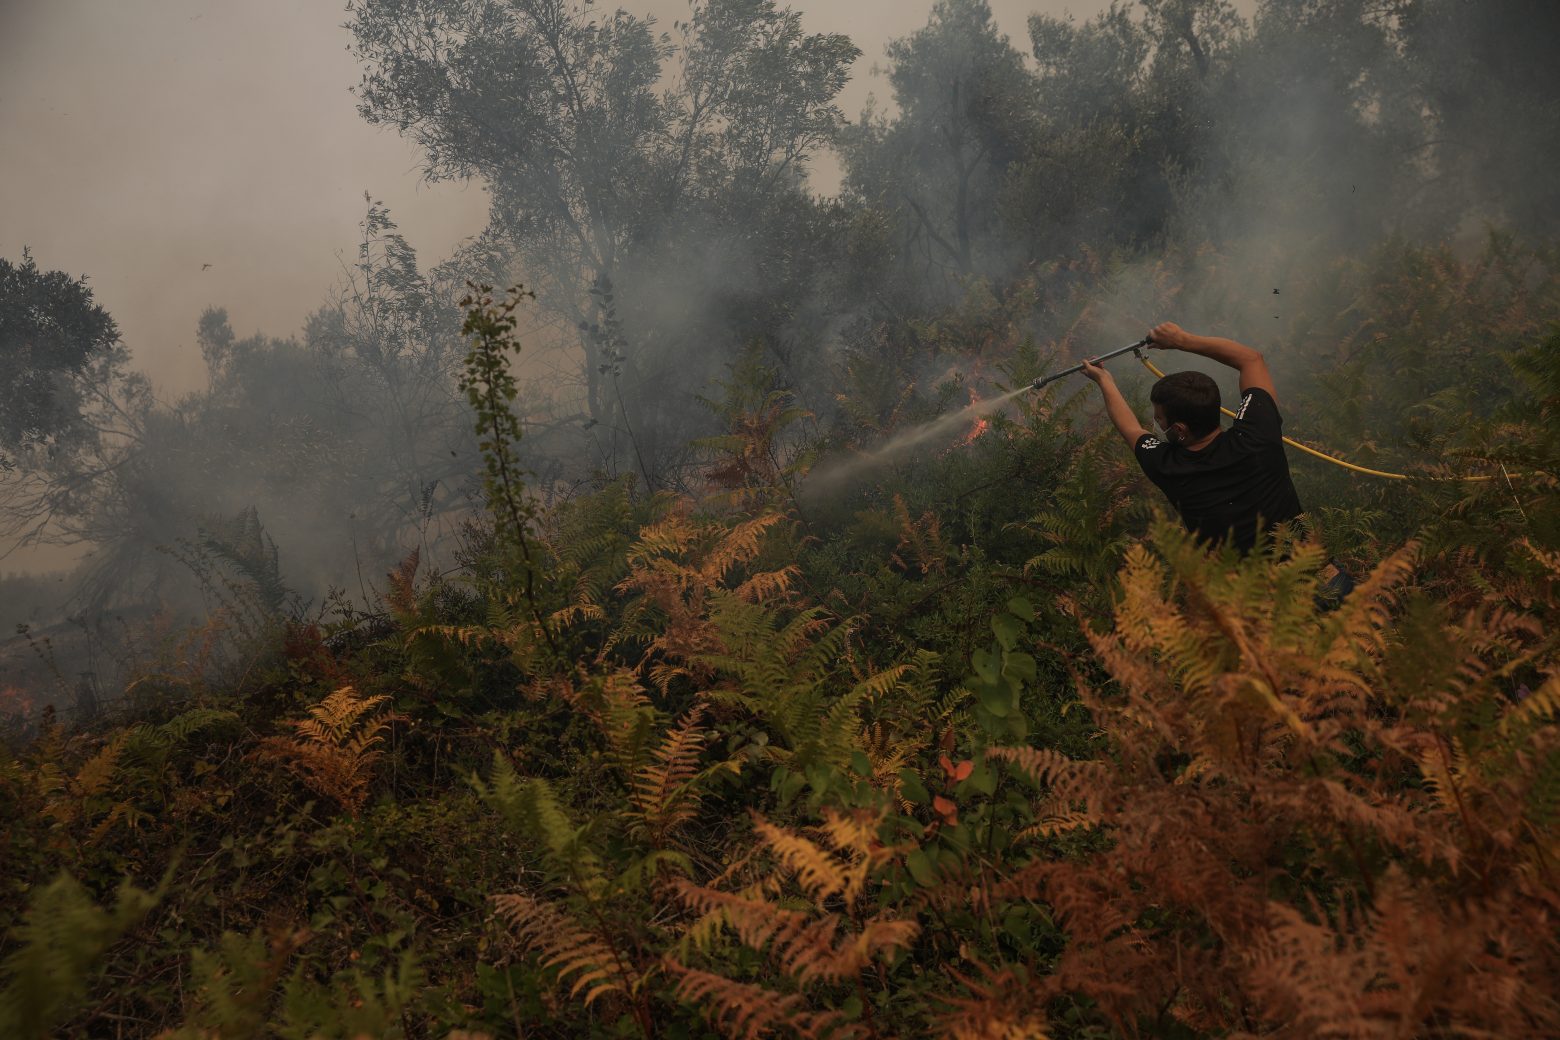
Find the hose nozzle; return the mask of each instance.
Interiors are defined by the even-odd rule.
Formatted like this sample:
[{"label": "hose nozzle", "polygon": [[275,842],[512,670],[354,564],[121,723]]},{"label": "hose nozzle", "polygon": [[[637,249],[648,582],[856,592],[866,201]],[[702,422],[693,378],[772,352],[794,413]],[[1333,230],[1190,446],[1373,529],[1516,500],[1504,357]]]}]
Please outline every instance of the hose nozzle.
[{"label": "hose nozzle", "polygon": [[[1147,337],[1134,343],[1091,359],[1093,363],[1098,364],[1130,352],[1141,356],[1141,349],[1151,342]],[[1084,365],[1080,364],[1054,374],[1037,379],[1031,384],[1030,389],[1038,390],[1050,383],[1061,379],[1084,370]]]}]

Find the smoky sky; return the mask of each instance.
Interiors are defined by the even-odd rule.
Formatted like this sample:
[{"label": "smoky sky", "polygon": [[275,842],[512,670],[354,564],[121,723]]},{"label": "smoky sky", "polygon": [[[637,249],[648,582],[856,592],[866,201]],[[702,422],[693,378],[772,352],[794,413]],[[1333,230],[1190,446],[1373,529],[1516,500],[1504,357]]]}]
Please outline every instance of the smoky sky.
[{"label": "smoky sky", "polygon": [[[27,245],[41,267],[87,276],[98,300],[115,317],[135,362],[167,400],[200,385],[204,376],[193,330],[205,306],[226,306],[237,334],[290,335],[322,303],[356,250],[365,192],[385,202],[425,265],[441,260],[485,223],[487,200],[481,184],[424,184],[416,149],[389,130],[370,127],[358,116],[350,90],[361,71],[347,50],[346,13],[338,0],[0,0],[0,255],[15,260]],[[848,117],[858,116],[870,93],[887,102],[887,81],[872,74],[889,42],[926,24],[931,0],[796,3],[808,31],[847,33],[864,53],[840,101]],[[1107,6],[1106,0],[993,0],[998,26],[1027,54],[1026,16],[1038,12],[1087,18]],[[624,9],[654,16],[666,28],[689,11],[686,0],[631,0]],[[825,193],[838,184],[838,167],[825,155],[815,163],[815,184]]]}]

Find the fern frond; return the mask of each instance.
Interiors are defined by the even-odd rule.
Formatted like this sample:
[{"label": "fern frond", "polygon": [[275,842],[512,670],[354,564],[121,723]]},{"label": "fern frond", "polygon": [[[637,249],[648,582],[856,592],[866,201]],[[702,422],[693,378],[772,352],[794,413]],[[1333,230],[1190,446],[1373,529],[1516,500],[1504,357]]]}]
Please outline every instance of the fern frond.
[{"label": "fern frond", "polygon": [[1560,714],[1560,672],[1550,677],[1518,704],[1504,713],[1499,724],[1500,733],[1508,734],[1514,729],[1525,729],[1547,718]]},{"label": "fern frond", "polygon": [[771,851],[795,877],[804,890],[818,902],[837,896],[843,899],[847,906],[852,905],[863,891],[870,865],[869,857],[863,853],[843,862],[830,852],[804,836],[777,826],[755,815],[754,828]]},{"label": "fern frond", "polygon": [[893,850],[887,847],[879,837],[879,830],[883,823],[884,815],[882,811],[867,809],[841,810],[826,806],[821,810],[822,822],[817,828],[836,850],[846,854],[863,856],[877,864],[893,857]]},{"label": "fern frond", "polygon": [[607,760],[628,779],[641,767],[643,755],[656,719],[656,713],[635,674],[627,669],[619,669],[603,675],[592,676],[575,698],[576,702],[596,723],[607,744]]},{"label": "fern frond", "polygon": [[563,631],[573,625],[589,620],[603,621],[607,616],[606,611],[601,607],[593,603],[584,602],[572,604],[557,610],[548,616],[549,624],[559,631]]},{"label": "fern frond", "polygon": [[851,692],[855,694],[859,692],[863,698],[870,701],[885,697],[899,688],[907,674],[912,671],[912,664],[900,664],[877,672],[858,682]]},{"label": "fern frond", "polygon": [[410,618],[416,611],[415,578],[420,562],[420,548],[415,548],[400,561],[395,570],[388,573],[387,578],[389,589],[386,599],[392,613],[398,618]]},{"label": "fern frond", "polygon": [[[721,923],[729,927],[746,947],[759,952],[768,951],[782,972],[803,987],[816,982],[838,983],[857,977],[874,961],[909,947],[921,930],[916,919],[897,919],[886,910],[864,920],[855,920],[843,913],[786,907],[774,901],[778,875],[772,875],[741,892],[726,892],[677,878],[671,884],[684,906],[698,914],[688,941],[710,946],[713,929]],[[839,894],[849,912],[862,886],[849,875],[886,861],[896,850],[885,849],[877,834],[883,812],[829,812],[818,832],[845,858],[844,864],[805,837],[755,821],[770,853],[780,859],[784,872],[807,892],[817,906]]]},{"label": "fern frond", "polygon": [[845,763],[856,748],[860,727],[861,704],[868,698],[868,687],[860,685],[828,706],[821,720],[801,717],[799,713],[787,721],[787,726],[793,735],[793,739],[810,758],[838,765]]},{"label": "fern frond", "polygon": [[991,759],[1012,763],[1040,785],[1054,784],[1061,778],[1070,777],[1080,764],[1054,750],[1023,747],[995,747],[987,749],[986,756]]},{"label": "fern frond", "polygon": [[406,638],[410,642],[420,637],[431,636],[448,641],[467,649],[478,648],[502,643],[502,633],[494,628],[486,625],[468,625],[430,624],[416,627],[408,631]]},{"label": "fern frond", "polygon": [[389,699],[386,695],[359,697],[352,686],[344,686],[330,694],[317,704],[308,708],[309,719],[294,723],[300,734],[310,739],[325,743],[340,741],[351,731],[361,717],[370,712]]},{"label": "fern frond", "polygon": [[345,810],[356,813],[366,800],[374,766],[383,753],[383,735],[389,729],[390,715],[370,719],[369,714],[389,699],[385,695],[359,697],[353,687],[345,685],[308,709],[309,718],[293,721],[296,738],[272,736],[261,741],[253,755],[287,764],[313,791],[336,802]]},{"label": "fern frond", "polygon": [[262,1035],[272,1014],[277,988],[295,954],[309,938],[307,930],[282,930],[266,935],[257,930],[247,935],[224,931],[215,950],[197,949],[190,952],[190,991],[183,1027],[176,1036],[211,1037]]},{"label": "fern frond", "polygon": [[130,737],[129,732],[121,732],[105,743],[101,749],[79,769],[69,785],[72,792],[78,799],[103,794],[108,789],[113,778],[121,756]]},{"label": "fern frond", "polygon": [[1014,834],[1015,841],[1021,841],[1036,837],[1052,837],[1075,830],[1096,826],[1099,822],[1097,816],[1088,812],[1062,811],[1062,812],[1045,816],[1035,823],[1022,828]]},{"label": "fern frond", "polygon": [[927,732],[895,737],[887,725],[880,723],[864,728],[855,741],[869,760],[870,772],[869,779],[874,787],[891,792],[902,812],[908,813],[912,805],[900,795],[902,784],[899,772],[913,760],[916,754],[931,742]]},{"label": "fern frond", "polygon": [[969,992],[968,996],[941,995],[935,999],[951,1009],[937,1017],[939,1034],[958,1040],[1048,1040],[1045,1016],[1030,1004],[1037,997],[1035,984],[1019,968],[1005,967],[995,969],[977,960],[982,979],[976,980],[952,969],[948,972]]},{"label": "fern frond", "polygon": [[148,893],[123,881],[111,910],[98,907],[84,888],[70,876],[62,872],[54,881],[33,891],[25,916],[9,937],[10,952],[0,966],[0,1036],[39,1040],[54,1034],[54,1029],[86,991],[92,966],[105,950],[145,916],[160,898],[160,893]]},{"label": "fern frond", "polygon": [[634,811],[657,843],[669,832],[694,817],[700,798],[692,788],[699,774],[698,761],[707,736],[699,726],[705,708],[697,704],[652,754],[652,761],[643,766],[634,778],[630,798]]},{"label": "fern frond", "polygon": [[723,976],[690,968],[673,959],[668,959],[668,970],[678,978],[676,992],[680,998],[701,1008],[715,1028],[731,1040],[756,1040],[783,1031],[810,1040],[827,1037],[837,1040],[852,1040],[860,1033],[837,1012],[814,1012],[807,1009],[807,1002],[801,994],[784,994],[756,985],[734,981]]},{"label": "fern frond", "polygon": [[237,722],[239,716],[230,710],[207,708],[196,708],[183,712],[162,724],[138,726],[132,732],[132,742],[127,751],[132,755],[140,755],[140,743],[144,741],[160,748],[184,743],[197,734],[212,728]]},{"label": "fern frond", "polygon": [[745,601],[753,603],[762,603],[783,600],[791,595],[794,583],[801,573],[800,568],[795,565],[788,565],[778,570],[755,573],[739,584],[733,590],[734,594]]},{"label": "fern frond", "polygon": [[700,568],[700,575],[711,584],[723,581],[734,566],[755,559],[761,551],[763,535],[784,517],[780,513],[770,513],[742,521],[729,530],[705,558]]},{"label": "fern frond", "polygon": [[495,750],[490,782],[485,783],[475,777],[471,781],[480,799],[498,812],[515,837],[541,851],[548,870],[557,878],[570,880],[586,892],[593,893],[601,887],[603,878],[599,858],[585,843],[579,830],[574,827],[551,784],[543,778],[520,778],[507,758]]},{"label": "fern frond", "polygon": [[[955,553],[942,535],[940,517],[929,509],[917,520],[911,518],[903,497],[896,493],[893,500],[895,518],[899,526],[899,542],[895,550],[894,560],[907,571],[913,564],[923,576],[946,571],[948,559]],[[899,552],[905,552],[908,560],[900,558]]]},{"label": "fern frond", "polygon": [[550,902],[522,894],[508,894],[494,897],[496,912],[514,931],[525,948],[539,956],[543,966],[556,972],[559,985],[568,985],[571,998],[584,991],[583,1003],[587,1006],[609,993],[630,994],[638,988],[640,976],[600,935],[579,925],[574,919]]},{"label": "fern frond", "polygon": [[679,511],[658,522],[641,529],[635,543],[628,551],[629,562],[645,562],[657,556],[668,556],[681,553],[696,543],[702,533],[692,522],[685,511]]}]

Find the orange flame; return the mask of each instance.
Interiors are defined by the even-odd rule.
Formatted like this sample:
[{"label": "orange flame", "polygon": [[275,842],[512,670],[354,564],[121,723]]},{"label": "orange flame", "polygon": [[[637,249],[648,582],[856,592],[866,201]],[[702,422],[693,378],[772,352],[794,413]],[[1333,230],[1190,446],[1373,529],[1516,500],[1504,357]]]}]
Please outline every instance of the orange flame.
[{"label": "orange flame", "polygon": [[[960,446],[968,446],[990,429],[991,424],[989,419],[983,416],[977,418],[969,433],[960,441]],[[981,403],[981,399],[972,386],[969,391],[970,395],[970,407],[972,408]]]}]

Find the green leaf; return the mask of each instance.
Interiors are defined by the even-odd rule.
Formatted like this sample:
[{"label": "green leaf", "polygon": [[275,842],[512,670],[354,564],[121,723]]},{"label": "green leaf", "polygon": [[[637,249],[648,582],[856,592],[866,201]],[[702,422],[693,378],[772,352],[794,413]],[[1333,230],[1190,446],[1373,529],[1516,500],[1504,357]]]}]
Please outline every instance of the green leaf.
[{"label": "green leaf", "polygon": [[1016,617],[1010,614],[997,614],[991,618],[991,627],[998,641],[1004,650],[1010,651],[1014,649],[1023,630],[1023,623]]},{"label": "green leaf", "polygon": [[1036,660],[1032,655],[1021,652],[1012,652],[1004,655],[1003,676],[1010,678],[1016,677],[1031,684],[1037,680],[1038,672]]},{"label": "green leaf", "polygon": [[987,650],[976,650],[971,657],[972,664],[977,674],[984,682],[993,684],[997,682],[1000,671],[1000,662],[997,655]]},{"label": "green leaf", "polygon": [[1008,720],[1010,735],[1017,740],[1026,739],[1029,733],[1029,721],[1023,713],[1015,711]]},{"label": "green leaf", "polygon": [[787,804],[796,796],[807,781],[803,775],[792,773],[782,782],[778,790],[778,796],[781,804]]},{"label": "green leaf", "polygon": [[1002,718],[1007,716],[1012,709],[1014,699],[1011,691],[1006,684],[994,682],[977,684],[975,691],[980,705],[993,715]]},{"label": "green leaf", "polygon": [[988,796],[994,794],[997,784],[998,776],[996,771],[983,759],[977,759],[975,768],[967,781],[968,785],[978,792]]},{"label": "green leaf", "polygon": [[918,885],[925,887],[935,884],[937,880],[936,870],[932,862],[923,849],[914,849],[906,857],[906,865],[909,872]]},{"label": "green leaf", "polygon": [[1028,599],[1021,597],[1014,597],[1007,602],[1006,606],[1009,611],[1026,622],[1034,621],[1037,615],[1034,607]]},{"label": "green leaf", "polygon": [[1031,937],[1028,916],[1024,909],[1015,907],[1009,910],[1003,921],[1003,929],[1012,939],[1021,944],[1027,944]]}]

